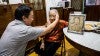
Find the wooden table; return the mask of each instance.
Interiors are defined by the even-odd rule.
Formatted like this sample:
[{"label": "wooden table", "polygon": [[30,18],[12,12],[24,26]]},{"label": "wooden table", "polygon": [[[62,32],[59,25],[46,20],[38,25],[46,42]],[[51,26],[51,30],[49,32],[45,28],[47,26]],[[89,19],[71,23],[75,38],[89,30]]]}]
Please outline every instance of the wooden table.
[{"label": "wooden table", "polygon": [[71,46],[72,45],[79,50],[80,50],[81,54],[80,52],[80,56],[100,56],[100,34],[98,34],[94,32],[84,32],[84,34],[83,35],[72,33],[67,32],[67,27],[63,29],[64,35],[65,33],[66,38],[69,42],[70,44],[71,42]]}]

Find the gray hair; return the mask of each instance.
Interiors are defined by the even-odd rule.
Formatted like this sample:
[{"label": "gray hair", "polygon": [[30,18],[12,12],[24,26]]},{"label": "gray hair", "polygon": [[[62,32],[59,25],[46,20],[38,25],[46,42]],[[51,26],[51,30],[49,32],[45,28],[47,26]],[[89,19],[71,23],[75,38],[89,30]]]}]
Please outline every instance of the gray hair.
[{"label": "gray hair", "polygon": [[52,11],[56,13],[57,13],[59,12],[55,9],[52,9],[48,12],[50,13]]}]

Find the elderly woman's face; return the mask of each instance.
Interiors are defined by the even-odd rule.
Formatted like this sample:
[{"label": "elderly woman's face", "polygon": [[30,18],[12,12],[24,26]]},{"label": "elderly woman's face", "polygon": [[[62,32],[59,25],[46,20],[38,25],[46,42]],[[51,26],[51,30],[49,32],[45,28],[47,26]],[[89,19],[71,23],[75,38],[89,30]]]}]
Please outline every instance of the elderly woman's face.
[{"label": "elderly woman's face", "polygon": [[56,13],[53,11],[51,11],[49,15],[49,19],[51,23],[55,20],[56,16]]}]

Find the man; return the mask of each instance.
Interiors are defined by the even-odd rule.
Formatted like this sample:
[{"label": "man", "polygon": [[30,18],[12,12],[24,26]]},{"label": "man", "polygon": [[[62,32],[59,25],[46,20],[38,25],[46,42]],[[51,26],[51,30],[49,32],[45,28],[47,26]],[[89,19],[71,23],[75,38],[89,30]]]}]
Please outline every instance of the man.
[{"label": "man", "polygon": [[[61,41],[62,41],[64,36],[63,32],[63,28],[67,26],[68,22],[67,22],[63,20],[59,20],[59,21],[54,29],[49,33],[44,36],[44,42],[43,40],[44,44],[42,43],[41,47],[40,45],[40,51],[37,47],[38,47],[39,46],[35,47],[36,48],[38,49],[37,50],[36,52],[41,56],[54,56],[54,55],[56,51],[60,46],[61,45]],[[58,14],[58,11],[56,9],[52,9],[51,11],[50,9],[49,16],[50,24],[54,22],[55,19],[56,21],[56,14]],[[39,45],[39,44],[38,43],[38,45]]]},{"label": "man", "polygon": [[24,56],[26,45],[27,47],[27,42],[33,39],[34,39],[34,40],[40,36],[45,35],[47,33],[51,32],[52,30],[56,25],[59,19],[59,17],[56,13],[56,20],[51,24],[47,27],[45,28],[32,27],[31,24],[34,19],[33,16],[34,18],[34,14],[32,13],[34,13],[32,9],[32,8],[29,7],[25,5],[20,5],[15,11],[15,20],[14,20],[8,24],[8,25],[2,36],[0,40],[0,56]]}]

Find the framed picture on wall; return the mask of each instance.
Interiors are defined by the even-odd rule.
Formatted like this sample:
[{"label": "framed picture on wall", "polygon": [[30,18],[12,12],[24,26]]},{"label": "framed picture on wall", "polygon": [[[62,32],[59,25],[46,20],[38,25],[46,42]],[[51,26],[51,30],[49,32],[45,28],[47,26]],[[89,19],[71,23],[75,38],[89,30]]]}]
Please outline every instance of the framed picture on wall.
[{"label": "framed picture on wall", "polygon": [[0,0],[4,3],[5,1],[8,5],[9,4],[9,0]]},{"label": "framed picture on wall", "polygon": [[39,10],[43,9],[43,0],[34,0],[34,8],[35,10]]},{"label": "framed picture on wall", "polygon": [[96,5],[96,0],[86,0],[86,5]]},{"label": "framed picture on wall", "polygon": [[84,14],[71,14],[70,13],[69,18],[68,31],[69,32],[76,33],[83,34],[84,27],[84,23],[86,18],[86,15]]}]

